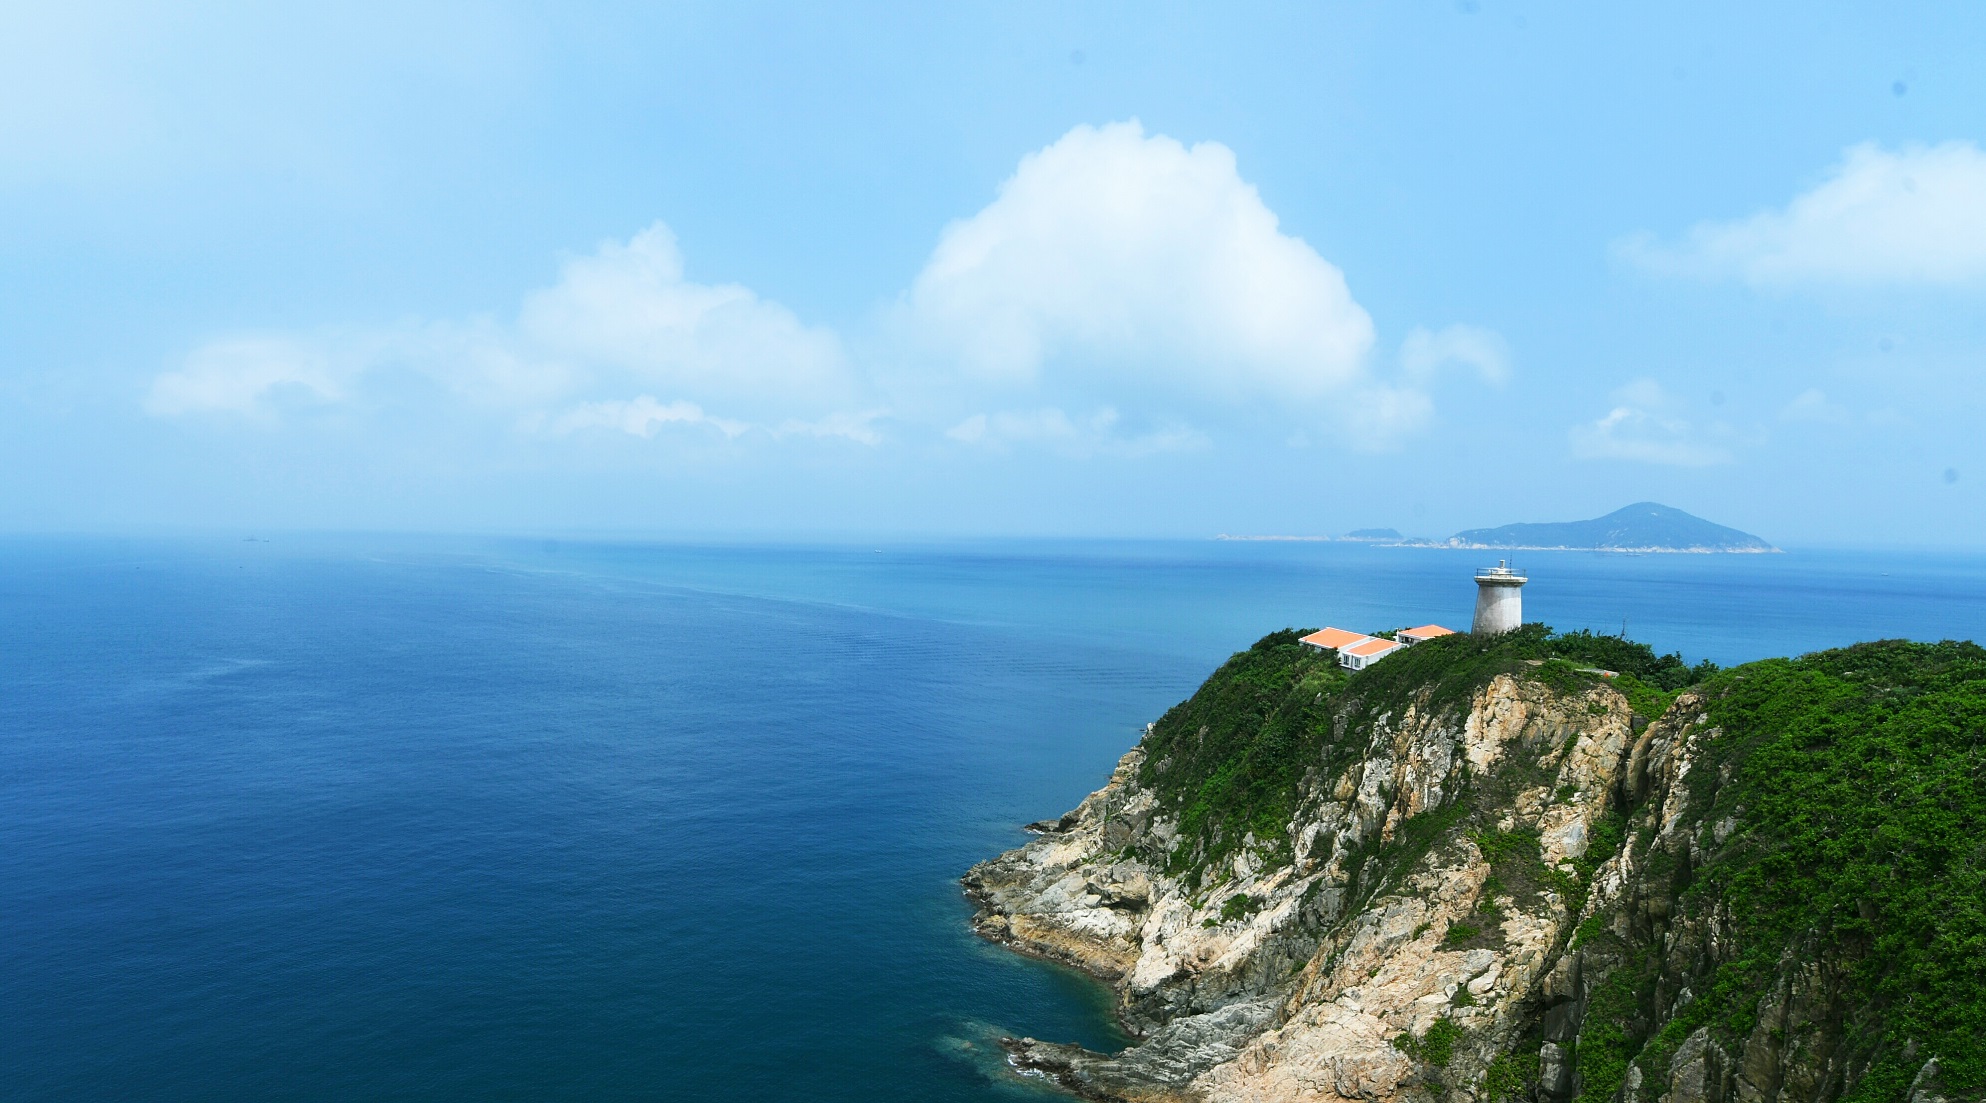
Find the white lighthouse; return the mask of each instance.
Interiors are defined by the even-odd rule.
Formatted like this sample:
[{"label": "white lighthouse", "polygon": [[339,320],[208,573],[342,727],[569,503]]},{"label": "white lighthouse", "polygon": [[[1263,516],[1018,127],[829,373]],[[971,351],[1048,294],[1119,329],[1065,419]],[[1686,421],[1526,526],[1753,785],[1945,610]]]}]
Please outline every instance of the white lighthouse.
[{"label": "white lighthouse", "polygon": [[1523,572],[1509,566],[1507,560],[1500,560],[1498,566],[1479,570],[1474,578],[1479,588],[1471,633],[1482,635],[1491,635],[1512,631],[1522,625],[1521,588],[1529,580]]}]

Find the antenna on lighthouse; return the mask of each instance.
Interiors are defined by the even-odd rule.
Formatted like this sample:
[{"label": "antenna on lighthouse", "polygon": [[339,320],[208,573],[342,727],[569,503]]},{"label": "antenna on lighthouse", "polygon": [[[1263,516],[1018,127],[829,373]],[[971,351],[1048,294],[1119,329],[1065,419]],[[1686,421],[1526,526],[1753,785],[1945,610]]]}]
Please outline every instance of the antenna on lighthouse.
[{"label": "antenna on lighthouse", "polygon": [[1475,576],[1478,592],[1472,628],[1473,634],[1492,635],[1515,630],[1522,625],[1521,588],[1529,579],[1522,571],[1509,565],[1507,560],[1500,560],[1497,566],[1480,569]]}]

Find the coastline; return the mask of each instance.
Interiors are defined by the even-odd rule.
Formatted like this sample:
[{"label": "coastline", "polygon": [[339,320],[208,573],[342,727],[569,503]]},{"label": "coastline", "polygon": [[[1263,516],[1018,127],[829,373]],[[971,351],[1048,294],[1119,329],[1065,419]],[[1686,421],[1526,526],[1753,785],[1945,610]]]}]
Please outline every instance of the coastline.
[{"label": "coastline", "polygon": [[1545,551],[1590,552],[1628,554],[1785,554],[1783,549],[1773,546],[1757,547],[1677,546],[1656,545],[1642,546],[1594,546],[1446,543],[1414,544],[1405,542],[1382,546],[1414,546],[1486,551]]},{"label": "coastline", "polygon": [[1746,555],[1785,554],[1784,549],[1775,546],[1747,547],[1648,545],[1643,546],[1507,544],[1466,543],[1453,541],[1415,540],[1383,541],[1322,536],[1270,535],[1236,535],[1222,533],[1211,538],[1218,541],[1235,542],[1316,543],[1342,543],[1384,548],[1417,548],[1450,550],[1584,552],[1620,554],[1738,554]]}]

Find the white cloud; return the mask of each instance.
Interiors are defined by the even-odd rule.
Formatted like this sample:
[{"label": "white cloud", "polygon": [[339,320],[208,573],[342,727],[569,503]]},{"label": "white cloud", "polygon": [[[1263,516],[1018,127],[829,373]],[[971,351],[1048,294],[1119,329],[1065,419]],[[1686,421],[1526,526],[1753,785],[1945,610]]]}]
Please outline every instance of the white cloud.
[{"label": "white cloud", "polygon": [[614,430],[648,439],[669,426],[705,426],[716,430],[729,440],[760,430],[778,438],[798,436],[820,439],[838,438],[873,446],[883,440],[873,423],[887,414],[880,410],[832,414],[812,420],[790,418],[771,427],[755,426],[747,422],[711,415],[698,404],[681,400],[665,403],[646,393],[629,400],[605,400],[578,404],[551,418],[538,414],[524,417],[519,426],[528,432],[543,432],[561,436],[594,429]]},{"label": "white cloud", "polygon": [[1428,422],[1433,412],[1433,401],[1424,390],[1408,387],[1366,386],[1353,393],[1346,403],[1340,430],[1327,440],[1330,445],[1346,444],[1359,451],[1380,452],[1394,448],[1405,435]]},{"label": "white cloud", "polygon": [[745,423],[708,416],[699,405],[681,400],[665,404],[650,395],[642,395],[630,400],[609,400],[579,404],[552,421],[550,431],[562,435],[595,428],[613,429],[644,438],[652,437],[661,428],[668,425],[710,425],[729,437],[736,437],[749,429]]},{"label": "white cloud", "polygon": [[1499,384],[1507,380],[1509,369],[1509,352],[1506,342],[1494,331],[1467,325],[1450,325],[1438,331],[1416,326],[1402,343],[1400,355],[1401,368],[1408,378],[1420,382],[1428,381],[1442,368],[1450,364],[1457,364],[1474,370],[1487,382]]},{"label": "white cloud", "polygon": [[687,393],[756,401],[769,394],[826,396],[844,380],[839,338],[829,330],[806,327],[787,309],[735,284],[709,285],[686,281],[676,239],[667,226],[657,222],[628,241],[604,243],[594,254],[567,262],[556,285],[525,297],[518,326],[528,345],[549,357],[626,373]]},{"label": "white cloud", "polygon": [[1788,421],[1839,424],[1850,420],[1847,411],[1829,399],[1824,391],[1816,388],[1806,390],[1789,402],[1780,412],[1780,418]]},{"label": "white cloud", "polygon": [[160,416],[215,412],[262,418],[270,416],[282,398],[311,402],[331,402],[343,397],[345,370],[325,350],[309,342],[280,336],[241,336],[209,343],[194,351],[179,370],[163,373],[154,379],[144,405],[148,412]]},{"label": "white cloud", "polygon": [[1620,242],[1618,249],[1628,260],[1659,273],[1707,277],[1735,277],[1760,286],[1823,283],[1858,285],[1885,283],[1930,285],[1966,283],[1986,279],[1986,153],[1971,141],[1953,141],[1934,146],[1911,145],[1892,152],[1870,143],[1851,147],[1822,183],[1794,197],[1787,206],[1734,221],[1700,223],[1677,244],[1663,243],[1646,234]]},{"label": "white cloud", "polygon": [[1574,454],[1582,458],[1626,460],[1672,466],[1703,467],[1729,462],[1732,457],[1727,447],[1705,437],[1722,438],[1730,435],[1722,426],[1713,426],[1706,434],[1684,416],[1680,403],[1652,380],[1639,380],[1615,392],[1616,405],[1596,421],[1574,427],[1569,434]]},{"label": "white cloud", "polygon": [[1179,424],[1156,425],[1144,433],[1125,432],[1118,410],[1106,406],[1084,417],[1073,418],[1058,407],[1040,409],[974,414],[948,429],[946,437],[964,444],[1002,450],[1015,445],[1044,446],[1067,455],[1082,457],[1100,454],[1134,457],[1201,447],[1208,443],[1203,434]]},{"label": "white cloud", "polygon": [[813,420],[788,419],[772,429],[773,434],[778,437],[802,436],[822,439],[839,438],[870,446],[881,444],[883,438],[873,423],[887,415],[887,411],[879,409],[859,412],[838,412]]},{"label": "white cloud", "polygon": [[990,206],[948,227],[903,301],[910,326],[920,340],[975,379],[1016,384],[1079,376],[1232,401],[1263,398],[1312,400],[1341,393],[1361,381],[1374,336],[1371,318],[1350,296],[1343,274],[1300,239],[1286,235],[1255,189],[1238,175],[1233,152],[1215,141],[1186,146],[1166,136],[1148,136],[1136,121],[1097,127],[1079,126],[1045,149],[1026,156]]},{"label": "white cloud", "polygon": [[[182,367],[155,378],[146,407],[160,417],[204,412],[267,416],[283,394],[327,404],[383,395],[406,373],[429,380],[477,406],[519,411],[518,424],[567,433],[590,427],[615,427],[648,437],[662,424],[695,421],[737,437],[750,419],[834,418],[833,408],[854,389],[837,334],[803,324],[788,310],[736,285],[709,285],[687,280],[673,234],[659,222],[624,243],[610,242],[564,266],[556,284],[525,296],[514,323],[479,319],[434,322],[369,331],[220,339],[195,348]],[[730,417],[706,415],[704,404],[722,405]],[[588,397],[642,390],[638,398]]]},{"label": "white cloud", "polygon": [[153,381],[147,409],[162,417],[208,412],[265,419],[305,402],[380,410],[428,402],[423,415],[466,409],[527,432],[566,436],[599,429],[653,438],[669,427],[705,426],[730,438],[843,440],[877,446],[883,420],[952,429],[951,440],[998,448],[1041,446],[1073,455],[1142,454],[1204,445],[1214,427],[1250,433],[1318,432],[1335,446],[1384,451],[1431,417],[1430,390],[1446,365],[1460,365],[1494,382],[1507,375],[1508,352],[1495,332],[1468,326],[1412,330],[1401,347],[1396,379],[1372,372],[1373,322],[1349,293],[1343,274],[1302,240],[1286,234],[1225,146],[1207,141],[1190,147],[1130,123],[1078,128],[1024,159],[990,205],[945,229],[927,263],[864,344],[864,362],[852,363],[840,336],[739,285],[691,281],[673,233],[661,223],[565,262],[551,285],[522,296],[514,314],[420,321],[393,327],[214,340]]},{"label": "white cloud", "polygon": [[460,398],[474,405],[509,409],[553,404],[585,387],[593,374],[579,361],[555,358],[519,339],[513,327],[485,317],[463,321],[444,321],[404,327],[371,336],[369,351],[350,358],[375,375],[397,368],[438,382]]}]

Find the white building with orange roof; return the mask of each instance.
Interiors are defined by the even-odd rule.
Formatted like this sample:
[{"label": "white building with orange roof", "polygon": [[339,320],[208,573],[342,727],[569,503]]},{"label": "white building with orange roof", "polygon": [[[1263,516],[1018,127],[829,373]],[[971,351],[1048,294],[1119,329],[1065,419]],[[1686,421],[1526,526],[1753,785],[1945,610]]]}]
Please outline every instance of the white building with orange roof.
[{"label": "white building with orange roof", "polygon": [[1437,624],[1429,624],[1413,628],[1403,629],[1396,633],[1396,639],[1409,646],[1442,636],[1455,634],[1455,632]]},{"label": "white building with orange roof", "polygon": [[1353,632],[1332,627],[1326,627],[1301,638],[1301,642],[1321,650],[1328,649],[1343,650],[1350,646],[1374,638],[1362,633]]},{"label": "white building with orange roof", "polygon": [[1339,651],[1339,663],[1351,670],[1359,670],[1383,657],[1407,646],[1395,640],[1391,640],[1381,637],[1372,637]]},{"label": "white building with orange roof", "polygon": [[1435,623],[1395,632],[1392,639],[1330,627],[1324,628],[1301,637],[1300,642],[1320,650],[1335,650],[1341,666],[1354,671],[1359,670],[1396,651],[1441,636],[1455,633]]}]

